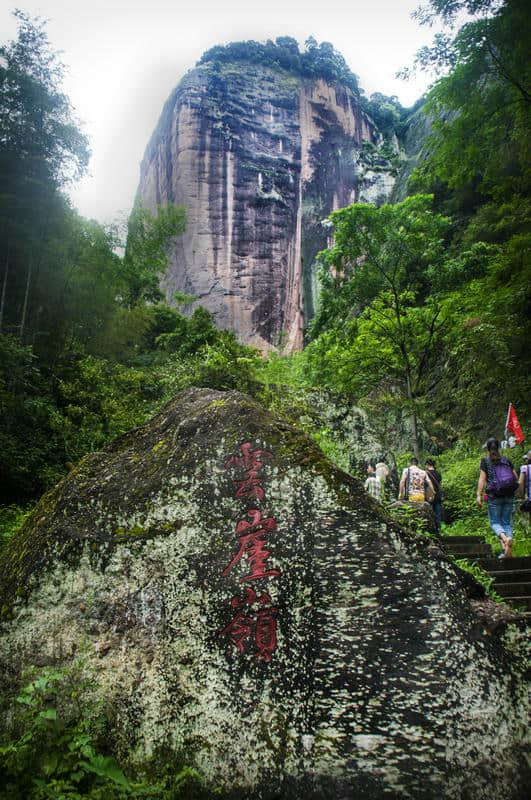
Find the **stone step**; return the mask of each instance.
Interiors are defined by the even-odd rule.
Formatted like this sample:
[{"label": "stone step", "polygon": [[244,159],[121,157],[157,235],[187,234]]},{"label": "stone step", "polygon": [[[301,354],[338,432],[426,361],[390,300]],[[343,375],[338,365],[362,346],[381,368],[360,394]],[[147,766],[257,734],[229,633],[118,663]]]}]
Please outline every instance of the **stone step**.
[{"label": "stone step", "polygon": [[481,536],[457,537],[441,537],[439,541],[445,552],[456,559],[463,558],[475,563],[487,572],[495,580],[491,588],[522,617],[531,622],[531,556],[502,559],[495,557],[491,547]]},{"label": "stone step", "polygon": [[478,563],[478,565],[488,572],[494,571],[498,572],[502,571],[525,570],[531,569],[531,556],[524,557],[513,557],[508,559],[488,558],[482,558]]},{"label": "stone step", "polygon": [[445,550],[453,552],[455,551],[459,552],[470,551],[476,552],[481,551],[493,552],[491,546],[484,541],[480,542],[460,542],[456,543],[450,542],[444,542],[442,545]]},{"label": "stone step", "polygon": [[509,598],[504,598],[506,602],[512,606],[512,607],[525,612],[528,612],[531,617],[531,597],[527,596],[516,596]]},{"label": "stone step", "polygon": [[485,540],[483,536],[440,536],[441,543],[445,546],[448,544],[459,544],[476,543],[480,543],[484,544]]},{"label": "stone step", "polygon": [[516,569],[512,570],[508,569],[503,570],[495,569],[489,569],[488,574],[495,579],[496,583],[531,583],[531,569]]},{"label": "stone step", "polygon": [[487,560],[492,560],[492,554],[485,554],[484,552],[476,553],[447,553],[445,554],[455,559],[464,559],[476,563]]},{"label": "stone step", "polygon": [[471,560],[475,560],[479,559],[484,560],[489,559],[493,559],[493,555],[492,550],[488,549],[474,550],[449,550],[445,548],[446,555],[450,555],[456,558],[467,558]]},{"label": "stone step", "polygon": [[518,582],[510,583],[502,583],[494,582],[492,585],[492,589],[505,599],[516,597],[531,597],[531,582],[517,583]]}]

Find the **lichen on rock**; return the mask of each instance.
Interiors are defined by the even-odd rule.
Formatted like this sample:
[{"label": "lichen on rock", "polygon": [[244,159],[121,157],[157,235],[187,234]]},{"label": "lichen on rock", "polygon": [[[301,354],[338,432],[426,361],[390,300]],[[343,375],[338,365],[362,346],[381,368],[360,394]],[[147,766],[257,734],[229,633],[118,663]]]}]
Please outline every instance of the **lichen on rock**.
[{"label": "lichen on rock", "polygon": [[25,664],[67,664],[79,656],[97,677],[101,693],[111,710],[114,748],[123,760],[141,764],[160,748],[184,758],[215,785],[246,798],[353,797],[515,799],[523,796],[528,694],[525,683],[524,631],[510,618],[493,633],[462,575],[432,542],[402,531],[365,492],[358,481],[335,468],[309,438],[240,393],[193,389],[179,395],[148,422],[83,460],[40,504],[4,556],[0,664],[5,683],[15,685]]}]

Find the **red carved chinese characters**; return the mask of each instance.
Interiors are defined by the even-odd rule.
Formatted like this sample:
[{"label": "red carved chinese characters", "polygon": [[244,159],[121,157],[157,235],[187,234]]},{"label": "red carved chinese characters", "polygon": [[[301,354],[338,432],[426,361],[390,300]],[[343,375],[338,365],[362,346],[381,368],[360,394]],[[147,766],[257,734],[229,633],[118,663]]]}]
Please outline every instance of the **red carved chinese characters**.
[{"label": "red carved chinese characters", "polygon": [[267,662],[271,661],[271,656],[276,647],[276,619],[277,609],[273,607],[259,610],[257,618],[255,638],[257,649],[257,657]]},{"label": "red carved chinese characters", "polygon": [[[228,625],[219,632],[221,636],[227,636],[242,654],[254,643],[256,657],[265,662],[270,662],[277,643],[276,630],[276,619],[277,611],[268,592],[262,591],[259,596],[253,588],[245,587],[245,594],[243,598],[235,596],[231,599],[231,606],[237,612]],[[222,573],[225,578],[243,560],[250,572],[239,579],[241,583],[262,579],[280,577],[280,569],[268,568],[267,561],[270,554],[267,538],[270,533],[276,530],[277,524],[274,518],[265,514],[258,508],[249,508],[236,525],[236,531],[239,541],[239,548]],[[233,468],[244,473],[233,480],[236,499],[251,498],[258,504],[265,500],[265,493],[262,483],[262,470],[264,463],[272,458],[272,453],[258,448],[254,449],[249,441],[240,446],[240,455],[228,457],[225,461],[226,468]]]},{"label": "red carved chinese characters", "polygon": [[270,517],[263,519],[261,511],[253,509],[247,512],[252,521],[240,520],[236,526],[236,531],[239,535],[240,543],[239,550],[222,574],[226,576],[229,572],[245,555],[251,564],[251,573],[239,579],[241,582],[266,577],[278,577],[281,572],[277,569],[266,569],[266,561],[269,555],[269,551],[265,549],[267,533],[276,529],[276,521]]},{"label": "red carved chinese characters", "polygon": [[[242,654],[245,650],[245,643],[251,636],[254,628],[254,636],[258,658],[267,662],[271,661],[271,656],[276,646],[276,619],[277,609],[271,606],[271,597],[267,592],[263,592],[259,598],[253,588],[245,588],[245,598],[232,597],[231,606],[239,611],[226,627],[219,634],[223,636],[228,636]],[[256,604],[263,606],[258,611],[255,618],[249,616],[245,609],[245,605],[250,607]]]},{"label": "red carved chinese characters", "polygon": [[236,497],[240,498],[245,497],[255,497],[259,500],[265,500],[265,494],[263,489],[260,484],[260,473],[262,469],[264,460],[270,460],[272,456],[268,451],[258,449],[254,450],[251,449],[251,443],[248,442],[241,445],[240,450],[242,456],[232,456],[225,460],[225,467],[234,466],[245,470],[245,478],[232,481],[237,488]]}]

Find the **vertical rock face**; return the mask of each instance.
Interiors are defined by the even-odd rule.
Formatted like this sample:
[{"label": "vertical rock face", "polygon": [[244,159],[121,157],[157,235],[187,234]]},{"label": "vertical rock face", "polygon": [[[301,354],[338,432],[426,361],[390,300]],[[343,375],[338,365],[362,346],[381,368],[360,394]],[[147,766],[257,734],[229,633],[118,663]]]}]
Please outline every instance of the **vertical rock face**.
[{"label": "vertical rock face", "polygon": [[150,209],[167,202],[185,205],[188,215],[187,232],[175,242],[163,287],[170,304],[175,290],[192,294],[215,315],[218,325],[234,330],[242,340],[266,350],[281,344],[291,351],[301,347],[304,320],[313,314],[314,294],[311,266],[316,253],[326,245],[326,231],[320,223],[332,210],[358,200],[381,201],[387,197],[394,181],[385,171],[368,171],[363,158],[363,142],[375,144],[381,139],[372,121],[364,114],[350,89],[333,87],[321,79],[303,79],[284,70],[241,62],[203,64],[188,74],[175,89],[166,104],[141,165],[139,200]]},{"label": "vertical rock face", "polygon": [[[353,478],[333,468],[310,439],[238,392],[190,390],[166,406],[151,422],[121,437],[101,452],[89,455],[37,508],[0,560],[0,680],[5,690],[16,687],[24,666],[83,662],[113,713],[110,735],[120,758],[141,764],[160,751],[169,763],[184,759],[228,800],[325,800],[360,797],[366,800],[524,800],[528,776],[525,766],[529,704],[526,637],[521,620],[507,612],[505,624],[492,629],[488,600],[478,597],[481,587],[458,570],[430,540],[403,532]],[[0,712],[0,731],[10,718]]]}]

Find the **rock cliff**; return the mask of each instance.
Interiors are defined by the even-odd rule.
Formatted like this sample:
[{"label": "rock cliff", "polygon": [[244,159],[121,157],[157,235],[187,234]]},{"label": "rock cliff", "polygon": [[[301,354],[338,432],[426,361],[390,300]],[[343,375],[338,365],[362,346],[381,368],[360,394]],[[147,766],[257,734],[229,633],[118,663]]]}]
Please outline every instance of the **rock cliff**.
[{"label": "rock cliff", "polygon": [[185,205],[188,215],[187,232],[175,242],[163,287],[170,304],[175,291],[190,293],[215,314],[218,325],[236,331],[242,340],[266,350],[282,344],[288,352],[301,348],[304,321],[313,315],[316,289],[312,267],[316,253],[327,245],[326,230],[320,222],[333,210],[356,201],[381,202],[389,196],[394,181],[386,158],[378,158],[378,146],[383,140],[370,118],[364,113],[350,88],[290,73],[282,68],[240,61],[235,63],[206,62],[188,73],[169,97],[142,161],[138,200],[151,209],[166,202]]},{"label": "rock cliff", "polygon": [[122,759],[141,763],[158,751],[196,766],[222,797],[255,800],[316,798],[514,800],[525,797],[524,751],[529,697],[525,682],[524,633],[511,615],[493,632],[478,586],[456,569],[435,545],[400,530],[352,477],[333,468],[310,439],[240,393],[190,389],[168,404],[152,421],[86,458],[38,507],[2,558],[0,665],[3,688],[15,687],[26,664],[69,664],[77,657],[96,678],[111,710],[113,745]]}]

